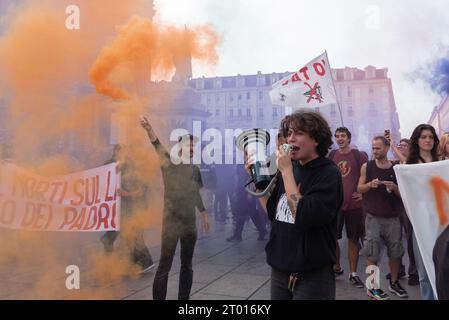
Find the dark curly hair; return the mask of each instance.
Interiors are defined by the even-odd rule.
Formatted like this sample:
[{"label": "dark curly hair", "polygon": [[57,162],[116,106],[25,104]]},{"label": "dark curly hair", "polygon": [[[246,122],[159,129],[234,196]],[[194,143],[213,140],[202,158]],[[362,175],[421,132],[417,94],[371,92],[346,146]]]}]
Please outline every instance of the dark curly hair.
[{"label": "dark curly hair", "polygon": [[427,130],[431,131],[434,138],[434,145],[431,151],[432,161],[438,161],[439,159],[438,154],[438,150],[439,140],[434,127],[428,124],[419,124],[414,130],[410,139],[409,150],[409,155],[406,162],[408,164],[417,164],[420,160],[424,162],[420,154],[418,142],[421,135],[422,131]]},{"label": "dark curly hair", "polygon": [[335,135],[336,137],[337,132],[341,133],[345,133],[347,136],[350,144],[352,136],[352,135],[348,128],[344,127],[338,127],[335,131],[334,137]]},{"label": "dark curly hair", "polygon": [[319,113],[311,111],[304,111],[300,110],[284,117],[280,124],[282,134],[286,137],[288,136],[288,130],[292,129],[295,131],[302,131],[306,133],[318,143],[316,150],[317,154],[322,157],[326,156],[332,144],[332,132],[327,122]]}]

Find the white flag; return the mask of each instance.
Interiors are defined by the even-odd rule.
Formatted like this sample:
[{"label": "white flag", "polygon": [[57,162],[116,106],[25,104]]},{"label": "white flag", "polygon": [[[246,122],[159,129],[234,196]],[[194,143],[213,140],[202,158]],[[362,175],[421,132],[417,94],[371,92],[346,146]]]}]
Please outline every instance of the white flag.
[{"label": "white flag", "polygon": [[435,269],[432,256],[436,240],[448,223],[449,217],[449,160],[422,164],[408,165],[398,165],[394,167],[402,199],[408,216],[412,224],[422,258],[436,297],[437,295],[435,281]]},{"label": "white flag", "polygon": [[274,105],[293,107],[312,108],[324,105],[333,104],[337,104],[337,100],[328,59],[326,52],[314,59],[296,72],[274,83],[270,92],[271,103]]}]

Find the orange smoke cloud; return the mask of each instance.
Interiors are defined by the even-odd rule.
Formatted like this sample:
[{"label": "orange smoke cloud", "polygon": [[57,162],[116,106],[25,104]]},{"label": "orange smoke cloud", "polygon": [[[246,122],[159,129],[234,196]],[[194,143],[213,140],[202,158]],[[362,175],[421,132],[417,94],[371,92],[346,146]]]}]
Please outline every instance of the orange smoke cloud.
[{"label": "orange smoke cloud", "polygon": [[[9,12],[7,18],[6,33],[0,40],[0,61],[2,78],[7,80],[2,82],[0,92],[5,92],[12,118],[11,125],[15,133],[15,154],[23,161],[28,160],[32,163],[38,161],[38,155],[46,146],[58,144],[63,136],[68,134],[76,128],[78,133],[89,129],[92,118],[86,117],[87,110],[70,101],[73,97],[80,98],[79,86],[88,82],[88,71],[100,49],[115,32],[115,26],[126,22],[132,14],[143,12],[152,13],[152,1],[139,0],[123,1],[115,0],[107,1],[107,5],[102,1],[79,0],[77,1],[45,0],[43,1],[27,1]],[[73,4],[78,5],[81,12],[81,28],[77,30],[68,30],[65,25],[66,14],[65,7]],[[107,112],[97,116],[108,118]],[[70,130],[66,124],[70,122]],[[90,112],[94,108],[89,106]]]},{"label": "orange smoke cloud", "polygon": [[187,30],[177,27],[156,25],[149,20],[134,16],[129,23],[118,30],[118,35],[110,45],[104,48],[94,64],[89,74],[91,82],[95,85],[98,92],[114,99],[126,99],[130,97],[124,88],[117,87],[117,83],[125,84],[129,83],[129,75],[133,74],[135,78],[147,74],[149,82],[149,74],[156,74],[156,78],[166,78],[174,71],[176,66],[182,63],[186,59],[196,59],[212,65],[216,64],[218,60],[216,49],[221,40],[210,26],[202,26]]},{"label": "orange smoke cloud", "polygon": [[[115,99],[133,96],[134,101],[128,111],[120,110],[119,118],[126,113],[128,117],[138,115],[151,97],[145,97],[145,89],[139,90],[149,84],[151,73],[155,80],[166,78],[173,72],[176,64],[188,57],[213,65],[218,59],[216,48],[221,41],[210,26],[191,27],[187,33],[183,27],[163,26],[152,23],[149,18],[133,17],[127,24],[130,15],[146,11],[149,17],[153,14],[152,1],[139,0],[127,1],[111,0],[105,5],[100,1],[79,0],[75,1],[47,1],[30,1],[12,11],[9,17],[5,35],[0,38],[0,57],[2,80],[0,92],[5,92],[12,118],[10,124],[15,134],[14,145],[17,158],[30,165],[41,160],[38,155],[50,146],[58,145],[67,135],[74,133],[79,141],[82,137],[86,147],[90,147],[96,133],[86,134],[94,128],[96,119],[108,119],[118,108],[109,101],[96,98],[88,98],[82,91],[89,79],[98,92]],[[65,7],[71,3],[79,6],[82,18],[80,30],[68,30],[65,26]],[[101,49],[108,41],[112,44]],[[118,35],[110,41],[118,29]],[[106,143],[99,141],[97,146]],[[118,24],[123,27],[115,29]],[[85,103],[90,99],[93,103]]]},{"label": "orange smoke cloud", "polygon": [[[136,227],[146,227],[159,221],[163,203],[158,160],[148,147],[139,144],[146,138],[138,125],[138,117],[153,100],[169,102],[174,95],[163,96],[154,90],[150,96],[146,89],[152,75],[153,80],[168,79],[178,64],[188,57],[210,65],[219,61],[216,49],[221,41],[210,26],[189,27],[187,32],[184,27],[164,26],[152,23],[153,0],[113,0],[103,1],[81,0],[25,1],[7,14],[4,34],[0,39],[0,93],[7,102],[11,115],[8,125],[14,130],[14,161],[42,175],[58,175],[102,164],[110,152],[108,137],[100,137],[97,130],[114,115],[118,128],[129,131],[127,142],[132,145],[131,154],[144,180],[151,181],[151,211],[140,209],[123,230],[124,242],[133,235]],[[95,284],[106,285],[118,281],[124,276],[135,276],[136,266],[131,264],[126,253],[119,251],[110,256],[103,255],[98,233],[86,235],[38,233],[14,230],[0,230],[0,242],[9,244],[0,246],[0,263],[3,270],[19,270],[31,275],[26,278],[19,272],[1,285],[0,297],[27,298],[117,298],[117,291],[85,288],[77,292],[68,292],[64,286],[65,265],[78,262]],[[68,30],[65,26],[67,5],[78,5],[81,12],[81,30]],[[85,158],[77,159],[64,148],[74,140],[81,140]],[[100,96],[87,87],[88,80],[92,82]],[[60,144],[64,147],[56,156],[54,150]],[[87,249],[78,249],[80,238]],[[143,18],[134,15],[143,13]]]}]

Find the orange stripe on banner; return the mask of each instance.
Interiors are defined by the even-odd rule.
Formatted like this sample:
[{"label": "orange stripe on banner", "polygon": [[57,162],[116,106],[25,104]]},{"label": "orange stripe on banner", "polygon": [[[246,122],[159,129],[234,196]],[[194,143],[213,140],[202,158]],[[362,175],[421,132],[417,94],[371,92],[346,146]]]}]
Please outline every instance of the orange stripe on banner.
[{"label": "orange stripe on banner", "polygon": [[441,225],[447,225],[449,218],[449,212],[445,205],[445,200],[444,193],[445,191],[449,197],[449,184],[445,180],[440,177],[432,177],[430,183],[433,189],[435,196],[437,211]]}]

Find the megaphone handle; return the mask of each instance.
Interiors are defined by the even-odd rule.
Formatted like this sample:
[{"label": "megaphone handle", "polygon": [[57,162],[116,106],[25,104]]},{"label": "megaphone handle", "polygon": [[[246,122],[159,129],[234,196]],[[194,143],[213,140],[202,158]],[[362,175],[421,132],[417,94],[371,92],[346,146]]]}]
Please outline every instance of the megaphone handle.
[{"label": "megaphone handle", "polygon": [[278,174],[276,174],[276,176],[271,180],[269,184],[264,191],[257,193],[259,192],[257,192],[252,191],[247,185],[245,189],[247,193],[253,196],[258,197],[263,197],[269,193],[273,188],[278,176]]},{"label": "megaphone handle", "polygon": [[247,193],[253,196],[258,197],[262,197],[269,193],[269,188],[267,187],[263,192],[259,193],[255,192],[250,189],[248,188],[250,187],[246,187],[245,189]]}]

